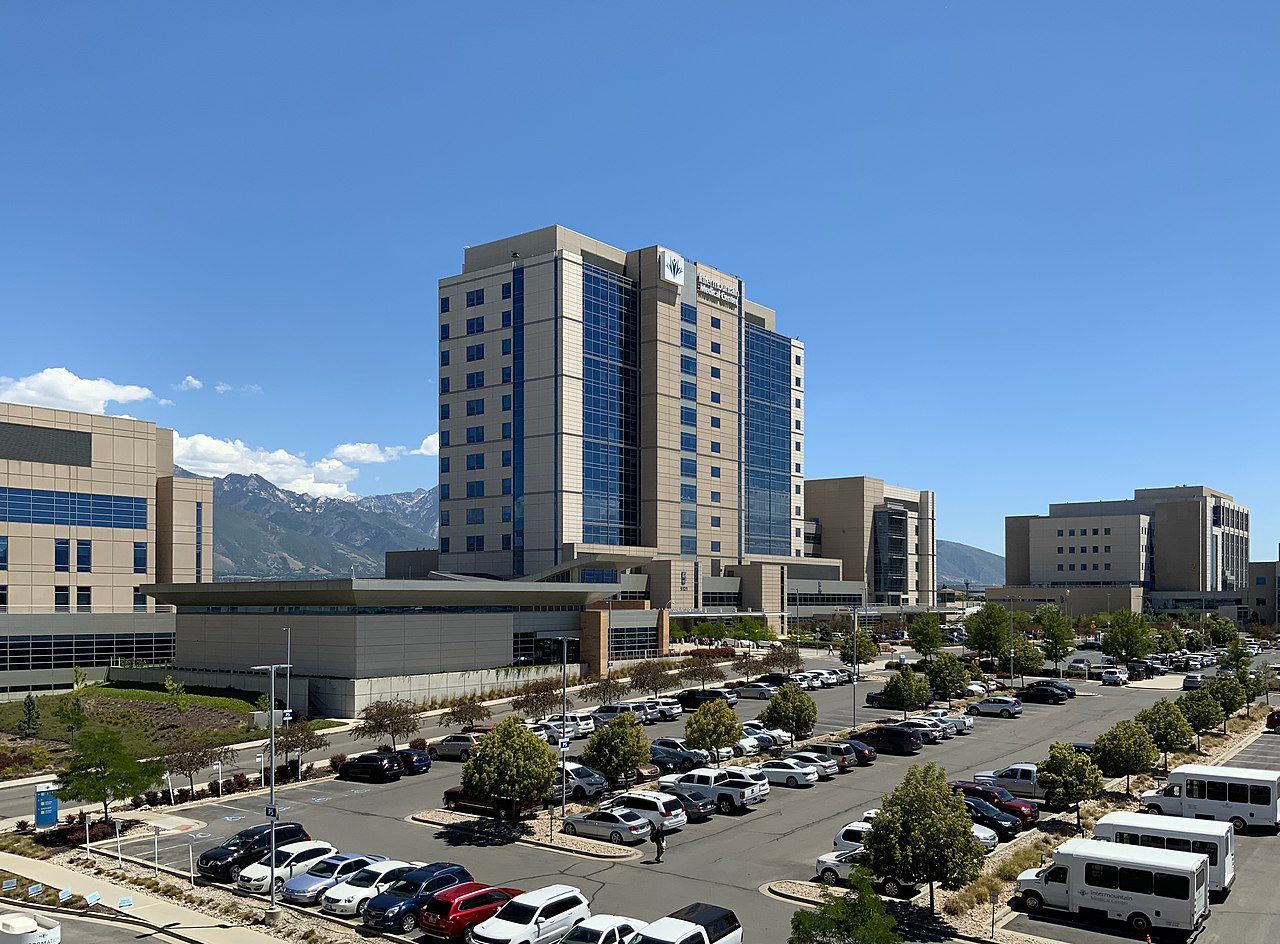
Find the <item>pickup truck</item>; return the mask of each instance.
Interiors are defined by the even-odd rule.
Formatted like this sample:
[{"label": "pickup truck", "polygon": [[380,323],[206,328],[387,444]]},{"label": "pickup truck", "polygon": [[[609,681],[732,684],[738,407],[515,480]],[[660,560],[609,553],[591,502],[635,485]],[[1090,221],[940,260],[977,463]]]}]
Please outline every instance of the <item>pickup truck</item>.
[{"label": "pickup truck", "polygon": [[979,783],[989,784],[1003,788],[1015,796],[1036,800],[1043,800],[1045,796],[1044,788],[1038,784],[1036,764],[1018,763],[998,771],[980,771],[974,775],[973,780]]},{"label": "pickup truck", "polygon": [[679,794],[694,790],[699,791],[713,798],[720,813],[725,814],[738,810],[745,811],[748,806],[764,802],[767,796],[765,788],[758,783],[746,783],[727,771],[703,767],[681,774],[672,774],[658,778],[661,790]]},{"label": "pickup truck", "polygon": [[742,926],[732,910],[705,903],[693,903],[651,923],[631,940],[637,944],[742,944],[743,938]]},{"label": "pickup truck", "polygon": [[949,724],[958,735],[970,734],[974,726],[974,719],[969,715],[962,713],[952,713],[945,709],[933,709],[923,712],[921,717],[933,719],[945,724]]}]

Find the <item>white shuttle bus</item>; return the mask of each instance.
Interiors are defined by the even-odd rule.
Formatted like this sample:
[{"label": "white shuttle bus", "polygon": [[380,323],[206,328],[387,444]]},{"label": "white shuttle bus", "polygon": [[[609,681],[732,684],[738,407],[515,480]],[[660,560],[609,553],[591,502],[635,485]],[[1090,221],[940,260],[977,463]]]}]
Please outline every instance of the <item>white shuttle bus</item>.
[{"label": "white shuttle bus", "polygon": [[1207,857],[1209,888],[1211,892],[1228,892],[1235,879],[1234,830],[1230,823],[1182,818],[1163,817],[1131,812],[1111,812],[1099,819],[1094,826],[1094,838],[1126,845],[1199,854]]},{"label": "white shuttle bus", "polygon": [[1145,934],[1154,928],[1193,932],[1208,914],[1207,859],[1202,855],[1085,839],[1071,839],[1056,848],[1051,862],[1040,868],[1028,870],[1019,875],[1017,883],[1023,909],[1032,913],[1051,907],[1091,917],[1125,922],[1136,933]]},{"label": "white shuttle bus", "polygon": [[1278,808],[1280,804],[1280,771],[1194,764],[1175,767],[1169,774],[1167,785],[1163,788],[1143,792],[1141,799],[1143,811],[1155,815],[1170,815],[1228,822],[1238,831],[1250,826],[1277,827],[1280,823]]}]

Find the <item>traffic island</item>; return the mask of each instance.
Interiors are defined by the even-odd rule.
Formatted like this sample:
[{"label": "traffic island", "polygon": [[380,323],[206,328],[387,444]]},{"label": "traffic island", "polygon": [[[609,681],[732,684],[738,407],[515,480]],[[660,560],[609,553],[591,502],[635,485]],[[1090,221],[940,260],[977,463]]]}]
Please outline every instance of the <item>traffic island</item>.
[{"label": "traffic island", "polygon": [[504,845],[519,843],[565,855],[613,861],[633,860],[644,857],[639,848],[618,845],[577,835],[568,835],[560,831],[560,817],[544,812],[535,817],[514,822],[441,809],[429,809],[410,815],[407,821],[442,828],[437,837],[453,844],[482,845]]}]

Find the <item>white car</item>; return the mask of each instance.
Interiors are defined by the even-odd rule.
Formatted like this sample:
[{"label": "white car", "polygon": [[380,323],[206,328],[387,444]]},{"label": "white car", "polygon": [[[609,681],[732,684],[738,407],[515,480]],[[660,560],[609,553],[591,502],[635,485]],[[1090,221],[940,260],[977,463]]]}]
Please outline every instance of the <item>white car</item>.
[{"label": "white car", "polygon": [[653,829],[668,832],[680,829],[687,825],[688,819],[683,805],[679,798],[669,793],[647,790],[633,790],[610,799],[600,804],[596,809],[603,810],[616,810],[620,808],[631,810],[648,821]]},{"label": "white car", "polygon": [[594,915],[574,928],[563,940],[562,944],[626,944],[640,931],[647,927],[648,923],[634,918],[621,916],[600,914]]},{"label": "white car", "polygon": [[972,831],[975,838],[988,854],[994,851],[999,843],[999,837],[997,833],[989,828],[975,823],[972,826]]},{"label": "white car", "polygon": [[966,685],[964,692],[969,696],[974,696],[981,697],[986,696],[989,692],[989,688],[985,683],[977,681],[972,681]]},{"label": "white car", "polygon": [[538,722],[524,721],[525,726],[535,733],[541,736],[550,743],[555,744],[561,739],[572,739],[576,737],[577,728],[575,724],[563,722],[537,721]]},{"label": "white car", "polygon": [[791,736],[786,732],[780,729],[767,727],[761,722],[757,720],[750,720],[742,722],[743,733],[749,736],[765,736],[771,739],[773,746],[781,747],[791,744]]},{"label": "white car", "polygon": [[742,757],[754,755],[760,753],[760,745],[754,736],[745,733],[730,749],[732,755],[736,757]]},{"label": "white car", "polygon": [[756,766],[727,766],[722,769],[729,773],[732,777],[750,782],[760,787],[763,797],[767,798],[771,791],[771,786],[768,777]]},{"label": "white car", "polygon": [[860,845],[856,845],[851,849],[826,853],[817,859],[815,867],[815,873],[821,881],[827,884],[835,884],[842,881],[847,881],[851,870],[865,854],[865,848]]},{"label": "white car", "polygon": [[799,673],[788,676],[790,682],[805,690],[813,690],[821,687],[821,683],[814,678],[805,673]]},{"label": "white car", "polygon": [[576,733],[572,736],[578,738],[589,737],[595,730],[595,720],[588,714],[554,714],[538,720],[545,724],[554,724],[561,723],[572,726]]},{"label": "white car", "polygon": [[761,682],[750,682],[735,686],[735,690],[740,698],[752,698],[766,700],[777,694],[778,690],[776,686]]},{"label": "white car", "polygon": [[[275,857],[275,880],[277,888],[296,875],[303,874],[320,860],[336,853],[337,849],[328,843],[309,840],[287,844],[276,849]],[[237,887],[243,891],[259,893],[267,891],[271,880],[270,854],[264,860],[244,867],[237,878]]]},{"label": "white car", "polygon": [[824,755],[811,752],[798,752],[788,755],[788,758],[813,768],[817,771],[820,779],[833,779],[839,771],[839,766],[834,760]]},{"label": "white car", "polygon": [[1120,686],[1127,685],[1129,681],[1129,676],[1126,669],[1114,668],[1109,668],[1102,671],[1101,682],[1103,686]]},{"label": "white car", "polygon": [[501,907],[494,916],[473,927],[470,937],[473,941],[497,944],[539,944],[562,941],[572,928],[591,917],[588,901],[579,889],[570,885],[557,884],[516,896]]},{"label": "white car", "polygon": [[922,713],[920,717],[932,719],[951,726],[954,732],[959,735],[966,735],[972,732],[974,725],[973,717],[965,714],[954,714],[945,709],[932,709]]},{"label": "white car", "polygon": [[925,732],[932,732],[935,740],[950,739],[955,736],[955,729],[950,725],[934,718],[920,717],[911,717],[905,720],[896,722],[897,726],[920,731],[923,739]]},{"label": "white car", "polygon": [[816,768],[791,759],[778,759],[765,761],[752,766],[762,772],[770,784],[778,784],[794,788],[803,785],[811,785],[817,783],[819,776]]},{"label": "white car", "polygon": [[684,711],[683,707],[677,699],[669,697],[660,697],[655,700],[660,708],[670,713],[673,718],[679,717]]},{"label": "white car", "polygon": [[397,860],[387,860],[367,865],[348,879],[327,890],[321,900],[321,910],[327,913],[340,916],[362,915],[370,900],[409,872],[426,864],[422,862],[409,863]]},{"label": "white car", "polygon": [[967,713],[971,715],[996,715],[1006,719],[1016,716],[1020,716],[1023,712],[1023,708],[1019,699],[1005,696],[990,696],[968,706]]},{"label": "white car", "polygon": [[847,824],[838,831],[833,841],[833,851],[837,852],[861,850],[871,829],[871,823],[864,820]]}]

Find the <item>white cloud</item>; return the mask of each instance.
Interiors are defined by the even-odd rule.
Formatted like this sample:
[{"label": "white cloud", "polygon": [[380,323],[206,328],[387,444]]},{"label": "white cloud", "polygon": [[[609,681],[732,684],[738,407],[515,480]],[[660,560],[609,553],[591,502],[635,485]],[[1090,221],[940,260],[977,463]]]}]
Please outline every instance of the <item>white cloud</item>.
[{"label": "white cloud", "polygon": [[101,414],[105,413],[108,402],[130,403],[154,398],[153,392],[145,386],[117,384],[104,378],[94,379],[82,378],[63,367],[52,367],[19,379],[0,376],[0,400],[30,405]]},{"label": "white cloud", "polygon": [[302,455],[280,449],[272,450],[250,446],[240,440],[225,440],[199,433],[188,437],[178,434],[175,438],[175,463],[200,475],[221,476],[231,473],[257,474],[283,489],[334,498],[353,498],[347,486],[359,474],[359,470],[336,458],[330,457],[311,462]]},{"label": "white cloud", "polygon": [[167,398],[163,398],[158,401],[158,405],[162,407],[169,407],[174,406],[174,401]]},{"label": "white cloud", "polygon": [[336,459],[354,464],[367,464],[391,462],[400,459],[408,449],[403,446],[388,446],[384,447],[374,443],[358,442],[340,444],[333,449],[330,455]]},{"label": "white cloud", "polygon": [[410,450],[409,454],[413,455],[432,456],[438,455],[439,449],[439,433],[432,433],[422,440],[420,446],[416,449]]},{"label": "white cloud", "polygon": [[199,390],[203,388],[203,382],[197,378],[191,375],[187,375],[179,384],[175,385],[175,389],[187,391],[188,390]]},{"label": "white cloud", "polygon": [[240,388],[241,392],[252,394],[260,394],[263,392],[263,388],[257,384],[247,384]]},{"label": "white cloud", "polygon": [[214,384],[214,390],[219,394],[223,394],[231,390],[232,386],[224,382],[220,381]]}]

